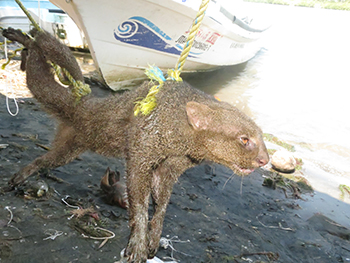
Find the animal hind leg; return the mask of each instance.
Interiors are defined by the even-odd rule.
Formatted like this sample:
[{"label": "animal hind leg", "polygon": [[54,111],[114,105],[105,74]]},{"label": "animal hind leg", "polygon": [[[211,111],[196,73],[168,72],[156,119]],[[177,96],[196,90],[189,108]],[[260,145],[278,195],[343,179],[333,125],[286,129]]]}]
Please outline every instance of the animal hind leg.
[{"label": "animal hind leg", "polygon": [[[20,29],[6,28],[8,29],[3,29],[2,34],[7,38],[12,41],[18,42],[26,47],[22,51],[22,58],[21,69],[23,70],[27,69],[27,60],[28,62],[28,66],[30,69],[27,75],[27,81],[28,86],[33,87],[40,85],[40,89],[49,89],[55,83],[53,75],[51,71],[51,66],[45,62],[47,62],[46,54],[42,52],[42,49],[37,45],[35,41],[26,34],[24,34]],[[30,84],[32,79],[33,85]],[[29,78],[29,84],[28,82]]]},{"label": "animal hind leg", "polygon": [[83,81],[84,79],[80,68],[75,58],[71,52],[69,48],[47,32],[34,29],[29,32],[36,38],[33,40],[26,35],[20,30],[11,28],[3,29],[2,34],[10,40],[15,41],[23,45],[29,49],[32,48],[33,43],[39,47],[41,51],[45,56],[46,59],[57,64],[62,68],[65,68],[72,76],[76,81]]},{"label": "animal hind leg", "polygon": [[43,169],[47,169],[59,167],[64,165],[72,161],[78,157],[82,153],[86,150],[78,140],[76,139],[77,137],[76,133],[73,128],[60,124],[59,130],[52,147],[47,153],[37,158],[31,163],[23,168],[10,179],[9,185],[13,187],[22,183],[29,177],[39,171]]},{"label": "animal hind leg", "polygon": [[70,49],[53,36],[48,33],[49,32],[43,31],[38,31],[34,28],[30,33],[35,36],[35,42],[47,59],[65,69],[69,72],[76,81],[84,81],[84,79],[80,68],[77,62]]},{"label": "animal hind leg", "polygon": [[18,42],[28,48],[29,48],[34,41],[27,35],[22,32],[22,31],[18,29],[14,29],[10,27],[6,29],[3,29],[2,31],[2,35],[12,41]]},{"label": "animal hind leg", "polygon": [[28,37],[28,35],[23,34],[21,30],[16,30],[12,28],[3,29],[3,35],[13,41],[23,44],[27,49],[22,51],[22,60],[21,69],[26,69],[27,73],[27,85],[28,87],[34,95],[36,99],[45,105],[46,109],[57,115],[67,117],[65,114],[75,105],[75,99],[69,91],[55,81],[51,66],[47,62],[47,58],[41,47],[37,46],[37,42]]}]

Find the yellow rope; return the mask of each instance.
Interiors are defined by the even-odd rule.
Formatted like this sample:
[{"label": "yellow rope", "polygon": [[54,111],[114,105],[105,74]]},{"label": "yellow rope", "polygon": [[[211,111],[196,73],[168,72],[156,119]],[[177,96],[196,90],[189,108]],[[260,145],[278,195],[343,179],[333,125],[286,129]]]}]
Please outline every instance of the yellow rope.
[{"label": "yellow rope", "polygon": [[[168,79],[166,80],[182,81],[182,78],[180,76],[182,70],[185,62],[188,56],[201,23],[203,19],[210,0],[202,0],[202,2],[196,17],[192,24],[190,32],[183,50],[177,63],[174,69],[168,69]],[[155,97],[163,85],[165,80],[162,73],[159,68],[153,66],[146,70],[146,74],[151,80],[155,80],[159,82],[159,85],[155,85],[151,88],[145,99],[135,102],[134,115],[137,116],[140,112],[144,115],[148,115],[156,106],[156,99]]]},{"label": "yellow rope", "polygon": [[[8,40],[7,39],[6,44],[9,44],[13,42],[9,40]],[[4,42],[0,42],[0,46],[1,46],[5,44],[5,40]],[[4,28],[0,27],[0,33],[1,31],[1,30]]]},{"label": "yellow rope", "polygon": [[13,57],[15,57],[17,52],[21,51],[22,49],[23,51],[23,48],[19,48],[13,51],[15,52],[11,55],[7,57],[9,58],[7,60],[4,64],[2,64],[1,68],[3,71],[8,64],[9,64]]},{"label": "yellow rope", "polygon": [[186,60],[188,56],[200,27],[202,21],[205,15],[205,12],[209,4],[210,0],[202,0],[202,2],[198,12],[195,20],[193,21],[191,29],[185,45],[183,50],[177,63],[175,66],[175,70],[169,70],[168,73],[169,77],[177,81],[183,81],[180,77],[180,75],[184,66]]},{"label": "yellow rope", "polygon": [[[83,96],[90,94],[88,93],[91,93],[91,90],[88,84],[84,84],[83,82],[79,81],[75,81],[75,80],[67,70],[63,68],[62,70],[63,72],[67,77],[69,81],[69,83],[66,82],[62,76],[61,70],[59,66],[53,63],[51,63],[51,64],[55,70],[55,71],[61,82],[61,83],[66,85],[70,83],[73,87],[72,93],[76,96],[78,102]],[[36,22],[27,10],[23,5],[20,0],[15,0],[16,2],[22,10],[26,15],[33,25],[38,31],[43,31]]]},{"label": "yellow rope", "polygon": [[[55,72],[59,79],[62,84],[67,85],[72,84],[73,87],[72,92],[78,101],[79,101],[81,97],[85,96],[91,93],[91,90],[88,84],[84,84],[83,82],[79,81],[75,81],[75,80],[68,71],[64,68],[59,67],[57,64],[51,63],[52,67],[54,68]],[[65,79],[64,74],[68,79],[68,81]]]},{"label": "yellow rope", "polygon": [[67,79],[62,71],[61,67],[56,64],[52,63],[50,63],[52,67],[53,67],[58,78],[61,83],[65,85],[69,85],[70,84],[69,79],[67,82]]},{"label": "yellow rope", "polygon": [[43,31],[35,21],[27,10],[23,5],[20,0],[15,0],[15,1],[26,15],[35,28],[39,31]]},{"label": "yellow rope", "polygon": [[156,106],[157,105],[155,96],[159,91],[163,85],[166,80],[163,75],[162,71],[157,67],[153,66],[149,66],[149,67],[150,68],[146,69],[145,74],[153,81],[157,81],[159,84],[152,87],[145,98],[140,100],[140,101],[135,102],[134,115],[137,116],[141,111],[143,115],[148,115]]}]

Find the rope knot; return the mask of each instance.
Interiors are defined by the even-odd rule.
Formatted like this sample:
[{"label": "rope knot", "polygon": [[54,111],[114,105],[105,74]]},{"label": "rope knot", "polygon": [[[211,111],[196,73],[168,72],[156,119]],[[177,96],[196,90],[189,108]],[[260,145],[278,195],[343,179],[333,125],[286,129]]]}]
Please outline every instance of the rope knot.
[{"label": "rope knot", "polygon": [[152,80],[150,81],[155,81],[159,83],[157,86],[157,84],[151,87],[151,88],[149,92],[145,98],[136,102],[135,101],[134,115],[137,116],[140,112],[145,116],[150,114],[150,113],[156,106],[157,105],[155,96],[159,91],[164,84],[166,80],[162,72],[158,67],[154,66],[148,66],[150,67],[146,69],[145,74]]},{"label": "rope knot", "polygon": [[84,83],[80,81],[76,81],[76,85],[73,85],[74,89],[73,87],[72,92],[76,98],[76,99],[78,102],[81,98],[82,97],[87,95],[91,93],[91,89],[89,85]]},{"label": "rope knot", "polygon": [[172,69],[169,69],[167,75],[168,73],[168,81],[169,79],[174,81],[181,82],[182,80],[182,78],[180,76],[181,71]]}]

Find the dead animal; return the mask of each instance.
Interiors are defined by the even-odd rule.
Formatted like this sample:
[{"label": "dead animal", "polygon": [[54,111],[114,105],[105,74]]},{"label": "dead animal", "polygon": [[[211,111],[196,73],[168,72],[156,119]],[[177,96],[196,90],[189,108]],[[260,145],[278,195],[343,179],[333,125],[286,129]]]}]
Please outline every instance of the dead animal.
[{"label": "dead animal", "polygon": [[[50,151],[38,158],[15,174],[9,183],[14,187],[41,169],[53,168],[64,165],[75,159],[82,153],[88,150],[107,156],[122,157],[126,159],[126,175],[130,236],[125,252],[127,262],[141,263],[154,257],[157,252],[162,231],[165,212],[174,184],[183,172],[206,159],[225,165],[241,176],[249,175],[254,169],[265,165],[269,159],[260,128],[246,115],[228,103],[218,101],[214,97],[196,89],[184,82],[166,81],[160,92],[156,95],[157,107],[148,115],[134,115],[135,102],[148,94],[151,84],[147,82],[135,90],[103,99],[87,95],[78,102],[72,93],[73,87],[64,87],[55,81],[49,60],[67,70],[76,81],[84,81],[80,68],[68,48],[45,32],[32,31],[33,40],[20,31],[9,28],[3,30],[3,35],[9,39],[23,44],[27,49],[27,56],[24,68],[27,72],[27,85],[38,101],[44,106],[47,111],[55,116],[59,122],[58,130]],[[150,196],[153,202],[153,217],[149,220],[148,209]]]},{"label": "dead animal", "polygon": [[117,205],[123,208],[127,208],[127,199],[126,184],[120,181],[120,173],[117,171],[111,171],[109,167],[108,167],[104,175],[101,180],[100,186],[106,195],[106,199],[107,203],[114,205]]}]

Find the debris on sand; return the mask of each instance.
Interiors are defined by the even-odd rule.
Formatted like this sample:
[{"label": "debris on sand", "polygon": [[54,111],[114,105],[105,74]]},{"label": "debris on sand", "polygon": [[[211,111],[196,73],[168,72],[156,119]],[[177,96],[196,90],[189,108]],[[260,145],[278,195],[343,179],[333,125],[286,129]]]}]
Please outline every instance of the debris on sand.
[{"label": "debris on sand", "polygon": [[345,240],[350,240],[350,230],[334,221],[324,215],[320,213],[317,213],[306,221],[310,222],[313,226],[314,228],[321,232],[329,233],[330,234],[341,238]]},{"label": "debris on sand", "polygon": [[263,184],[263,186],[269,187],[273,189],[279,188],[283,190],[286,198],[289,198],[288,193],[289,192],[291,192],[292,196],[291,197],[296,199],[300,199],[305,200],[300,196],[302,195],[300,194],[313,192],[313,190],[306,178],[300,175],[294,175],[286,177],[286,176],[279,173],[273,172],[265,172],[263,177],[265,178]]},{"label": "debris on sand", "polygon": [[128,203],[127,199],[126,184],[120,180],[120,173],[117,171],[111,171],[109,167],[108,167],[104,175],[101,180],[100,186],[106,196],[106,202],[113,205],[117,205],[125,209],[127,208]]}]

